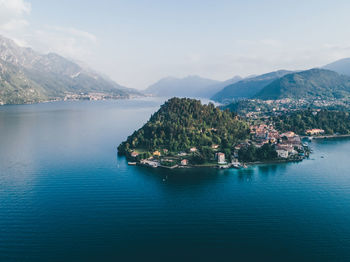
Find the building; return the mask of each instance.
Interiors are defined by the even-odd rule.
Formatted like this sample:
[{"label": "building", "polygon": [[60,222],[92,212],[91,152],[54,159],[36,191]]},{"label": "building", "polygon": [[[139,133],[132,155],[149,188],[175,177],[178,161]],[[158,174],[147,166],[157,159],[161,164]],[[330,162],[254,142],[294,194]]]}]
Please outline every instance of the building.
[{"label": "building", "polygon": [[131,158],[132,157],[136,158],[139,154],[137,152],[133,151],[131,154]]},{"label": "building", "polygon": [[310,130],[306,130],[305,133],[308,135],[317,135],[324,134],[325,131],[322,129],[308,129]]},{"label": "building", "polygon": [[287,131],[289,132],[286,132],[280,135],[280,137],[285,137],[290,138],[295,136],[295,133],[291,131]]},{"label": "building", "polygon": [[146,159],[140,161],[141,164],[155,168],[159,167],[159,162],[150,160],[144,160]]},{"label": "building", "polygon": [[221,153],[217,153],[217,156],[218,164],[226,164],[225,155],[226,154],[219,152]]},{"label": "building", "polygon": [[154,152],[153,151],[153,156],[161,156],[161,154],[158,150]]},{"label": "building", "polygon": [[288,158],[289,154],[290,153],[286,150],[282,149],[277,149],[276,151],[279,158]]},{"label": "building", "polygon": [[182,167],[183,166],[187,166],[188,164],[188,160],[186,159],[182,159],[181,162]]},{"label": "building", "polygon": [[192,152],[192,153],[197,151],[197,148],[196,147],[192,147],[191,149],[190,147],[190,152]]}]

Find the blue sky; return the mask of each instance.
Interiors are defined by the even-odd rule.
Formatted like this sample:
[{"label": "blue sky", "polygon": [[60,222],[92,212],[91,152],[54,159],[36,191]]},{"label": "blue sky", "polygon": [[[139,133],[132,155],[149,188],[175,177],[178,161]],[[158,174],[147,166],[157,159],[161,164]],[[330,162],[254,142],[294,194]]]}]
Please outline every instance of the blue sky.
[{"label": "blue sky", "polygon": [[22,45],[29,46],[44,53],[52,51],[85,63],[91,67],[110,76],[119,83],[127,86],[142,89],[163,77],[170,76],[183,77],[189,75],[198,75],[223,81],[236,75],[246,76],[281,69],[305,69],[322,65],[340,58],[350,57],[350,1],[321,1],[277,1],[271,0],[263,1],[251,0],[241,1],[209,0],[147,1],[143,0],[113,1],[101,0],[97,1],[81,0],[0,0],[0,33],[14,39]]}]

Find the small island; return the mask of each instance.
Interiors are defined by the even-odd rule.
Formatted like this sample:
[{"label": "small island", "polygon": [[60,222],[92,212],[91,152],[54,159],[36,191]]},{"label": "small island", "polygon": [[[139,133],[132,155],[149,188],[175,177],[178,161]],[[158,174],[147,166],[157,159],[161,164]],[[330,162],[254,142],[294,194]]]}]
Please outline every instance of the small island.
[{"label": "small island", "polygon": [[173,98],[164,103],[161,107],[142,128],[136,131],[118,146],[118,154],[126,157],[131,165],[140,165],[153,167],[174,168],[205,167],[228,168],[243,168],[251,164],[274,162],[300,161],[309,156],[310,150],[304,138],[320,137],[350,134],[349,114],[345,112],[336,112],[324,110],[314,110],[310,109],[265,115],[258,118],[252,118],[241,116],[227,109],[223,110],[211,103],[204,105],[198,100],[186,98]]}]

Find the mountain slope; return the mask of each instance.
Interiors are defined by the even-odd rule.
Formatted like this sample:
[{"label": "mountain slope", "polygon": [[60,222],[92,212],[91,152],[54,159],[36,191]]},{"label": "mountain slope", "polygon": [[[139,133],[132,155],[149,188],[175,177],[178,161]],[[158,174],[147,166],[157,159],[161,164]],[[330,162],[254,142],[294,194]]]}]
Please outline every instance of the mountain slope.
[{"label": "mountain slope", "polygon": [[326,69],[337,72],[338,74],[342,74],[350,76],[350,58],[345,58],[340,60],[339,60],[329,64],[323,67],[325,69]]},{"label": "mountain slope", "polygon": [[347,97],[350,95],[350,77],[344,75],[340,75],[337,73],[329,70],[321,69],[312,69],[310,70],[289,74],[281,78],[276,80],[261,90],[255,97],[255,98],[267,100],[274,99],[292,98],[295,99],[313,99],[317,98],[326,99],[335,99]]},{"label": "mountain slope", "polygon": [[228,150],[238,141],[247,138],[250,131],[248,125],[245,121],[241,120],[234,114],[228,111],[222,111],[212,104],[204,105],[198,100],[186,98],[173,98],[164,103],[156,113],[152,115],[149,121],[141,128],[128,137],[126,141],[120,144],[118,148],[118,153],[124,155],[130,154],[133,150],[146,151],[150,153],[156,150],[167,149],[171,152],[187,151],[192,147],[196,147],[201,153],[203,149],[211,149],[210,145],[218,144],[222,144],[224,150],[226,147]]},{"label": "mountain slope", "polygon": [[91,70],[86,70],[79,65],[56,54],[52,53],[45,55],[40,54],[29,48],[24,48],[17,45],[11,40],[4,37],[0,36],[0,104],[16,104],[40,102],[40,101],[63,99],[68,95],[75,95],[93,93],[100,93],[112,98],[126,98],[133,94],[141,94],[136,91],[125,88]]},{"label": "mountain slope", "polygon": [[227,86],[217,93],[210,98],[215,101],[221,102],[230,101],[236,99],[249,98],[253,96],[263,89],[267,85],[271,83],[275,80],[291,72],[289,71],[282,70],[273,72],[245,79]]}]

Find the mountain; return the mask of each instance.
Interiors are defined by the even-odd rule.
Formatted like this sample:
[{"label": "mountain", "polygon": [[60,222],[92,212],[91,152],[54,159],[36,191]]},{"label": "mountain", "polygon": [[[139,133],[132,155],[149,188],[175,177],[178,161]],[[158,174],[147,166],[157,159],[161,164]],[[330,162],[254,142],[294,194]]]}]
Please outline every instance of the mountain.
[{"label": "mountain", "polygon": [[[204,105],[198,100],[186,98],[172,98],[162,105],[158,111],[152,115],[149,121],[141,128],[128,137],[126,141],[120,144],[117,151],[121,155],[131,156],[132,151],[142,155],[142,158],[146,158],[152,155],[154,151],[158,150],[175,156],[180,152],[191,152],[190,148],[195,147],[202,158],[206,158],[204,155],[214,157],[214,152],[212,146],[217,145],[218,148],[229,154],[232,147],[239,141],[246,139],[250,132],[248,123],[241,119],[233,113],[228,111],[222,111],[211,103]],[[211,158],[207,157],[207,161]]]},{"label": "mountain", "polygon": [[323,67],[323,69],[326,69],[337,72],[338,74],[342,74],[350,76],[350,58],[345,58],[340,60],[339,60],[329,64]]},{"label": "mountain", "polygon": [[74,62],[54,53],[50,53],[45,55],[35,52],[34,49],[21,47],[15,44],[15,42],[0,35],[0,104],[15,104],[32,103],[53,100],[61,100],[68,96],[73,96],[78,97],[84,94],[98,93],[103,96],[111,98],[127,98],[133,95],[141,95],[137,91],[128,89],[97,73],[90,69],[86,69]]},{"label": "mountain", "polygon": [[291,72],[289,71],[281,70],[279,71],[273,72],[257,76],[250,77],[237,82],[227,86],[217,93],[210,98],[213,100],[219,102],[224,102],[231,101],[237,99],[250,98],[256,94],[260,91],[267,85],[271,83],[275,80]]},{"label": "mountain", "polygon": [[340,75],[337,73],[329,70],[321,69],[312,69],[305,71],[289,74],[281,78],[276,80],[262,89],[254,98],[266,100],[289,98],[298,99],[308,99],[312,100],[316,98],[325,99],[338,99],[350,96],[350,77],[344,75]]},{"label": "mountain", "polygon": [[235,77],[231,79],[224,82],[208,79],[197,76],[187,76],[189,77],[181,78],[168,77],[160,80],[146,89],[145,93],[163,97],[175,97],[173,96],[182,97],[188,97],[209,98],[215,93],[222,88],[228,83],[232,83],[236,81],[240,80],[240,77]]},{"label": "mountain", "polygon": [[242,80],[242,77],[238,76],[234,76],[234,77],[225,81],[220,82],[209,86],[198,92],[197,97],[210,98],[215,94],[222,90],[223,88],[227,86],[235,83]]}]

